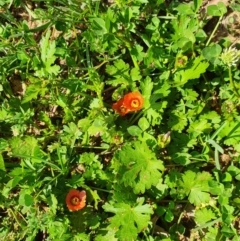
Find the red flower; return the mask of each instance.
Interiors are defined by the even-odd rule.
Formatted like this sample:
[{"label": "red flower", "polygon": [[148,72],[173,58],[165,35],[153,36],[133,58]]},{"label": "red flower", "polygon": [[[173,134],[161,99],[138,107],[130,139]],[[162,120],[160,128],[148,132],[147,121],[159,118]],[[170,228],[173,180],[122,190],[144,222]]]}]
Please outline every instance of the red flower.
[{"label": "red flower", "polygon": [[66,197],[66,202],[67,206],[70,211],[77,211],[85,207],[86,205],[86,193],[85,191],[81,191],[81,192],[75,189],[71,189],[68,193]]},{"label": "red flower", "polygon": [[118,113],[122,116],[123,116],[132,111],[136,111],[141,109],[143,105],[144,101],[143,97],[142,96],[139,92],[131,92],[127,94],[122,98],[118,101],[112,105],[112,108]]}]

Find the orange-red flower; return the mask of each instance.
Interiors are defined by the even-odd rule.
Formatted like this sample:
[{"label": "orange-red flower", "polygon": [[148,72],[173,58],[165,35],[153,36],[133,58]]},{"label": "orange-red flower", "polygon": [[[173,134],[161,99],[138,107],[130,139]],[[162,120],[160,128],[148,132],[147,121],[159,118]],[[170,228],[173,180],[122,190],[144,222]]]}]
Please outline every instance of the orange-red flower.
[{"label": "orange-red flower", "polygon": [[70,211],[77,211],[85,207],[86,205],[86,193],[85,191],[81,191],[81,192],[75,189],[71,189],[68,193],[66,197],[66,202],[67,206]]},{"label": "orange-red flower", "polygon": [[123,116],[130,112],[139,110],[142,108],[144,101],[144,100],[142,96],[139,92],[135,91],[137,92],[131,92],[125,95],[118,101],[112,105],[112,108],[118,113],[122,116]]}]

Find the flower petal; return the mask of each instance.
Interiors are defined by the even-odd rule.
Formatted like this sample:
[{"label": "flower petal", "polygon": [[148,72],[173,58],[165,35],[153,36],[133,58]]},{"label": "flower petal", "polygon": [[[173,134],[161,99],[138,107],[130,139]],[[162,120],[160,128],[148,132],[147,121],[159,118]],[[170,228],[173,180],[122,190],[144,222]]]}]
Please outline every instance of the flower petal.
[{"label": "flower petal", "polygon": [[131,92],[127,94],[123,97],[123,103],[126,107],[132,111],[140,110],[142,108],[144,101],[143,97],[140,93],[136,91],[137,92]]},{"label": "flower petal", "polygon": [[86,205],[86,193],[85,191],[81,191],[81,192],[75,189],[71,189],[68,193],[66,197],[66,202],[67,206],[70,211],[77,211],[85,207]]},{"label": "flower petal", "polygon": [[139,92],[135,91],[137,92],[131,92],[127,94],[122,98],[112,105],[112,107],[119,115],[123,116],[132,111],[136,111],[141,109],[143,105],[144,101],[143,97],[142,96]]}]

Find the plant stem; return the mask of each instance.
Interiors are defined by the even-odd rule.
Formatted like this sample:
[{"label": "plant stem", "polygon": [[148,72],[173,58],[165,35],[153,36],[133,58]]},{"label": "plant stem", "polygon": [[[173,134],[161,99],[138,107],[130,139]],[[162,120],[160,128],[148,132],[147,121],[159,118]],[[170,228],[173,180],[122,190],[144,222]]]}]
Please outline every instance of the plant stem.
[{"label": "plant stem", "polygon": [[206,46],[208,46],[215,33],[216,32],[219,25],[223,17],[222,15],[218,20],[218,21],[210,36],[206,44]]},{"label": "plant stem", "polygon": [[109,193],[113,193],[113,191],[110,191],[108,190],[95,187],[89,186],[91,189],[95,189],[96,190],[105,192]]},{"label": "plant stem", "polygon": [[131,117],[130,122],[131,125],[134,124],[135,121],[139,119],[142,114],[142,112],[139,112],[136,116],[136,113]]},{"label": "plant stem", "polygon": [[23,228],[23,226],[18,220],[14,212],[11,208],[7,209],[10,211],[18,225],[22,228]]},{"label": "plant stem", "polygon": [[208,222],[198,227],[193,229],[195,231],[201,230],[201,229],[213,226],[215,223],[220,222],[221,222],[222,218],[219,218],[210,222]]},{"label": "plant stem", "polygon": [[232,75],[231,67],[229,66],[228,70],[229,76],[230,84],[235,95],[240,98],[240,96],[237,90],[235,85],[234,84],[233,80]]}]

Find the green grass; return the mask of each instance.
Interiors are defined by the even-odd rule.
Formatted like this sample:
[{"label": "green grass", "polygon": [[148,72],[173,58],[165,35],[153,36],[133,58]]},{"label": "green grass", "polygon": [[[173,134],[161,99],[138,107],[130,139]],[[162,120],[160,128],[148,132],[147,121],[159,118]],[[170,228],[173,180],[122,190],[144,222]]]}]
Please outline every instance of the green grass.
[{"label": "green grass", "polygon": [[[239,67],[240,45],[227,37],[216,37],[222,21],[228,14],[226,6],[222,3],[205,7],[201,0],[182,3],[176,1],[148,0],[93,1],[89,0],[31,1],[5,0],[0,2],[0,186],[0,240],[9,241],[69,241],[124,241],[143,240],[147,241],[196,240],[215,241],[239,240],[240,184],[240,113],[240,72]],[[141,110],[133,111],[123,116],[112,110],[112,104],[128,93],[139,91],[145,100]],[[87,197],[86,206],[78,211],[73,212],[66,206],[66,197],[70,189],[85,191]],[[236,0],[228,8],[240,12],[240,2]]]}]

